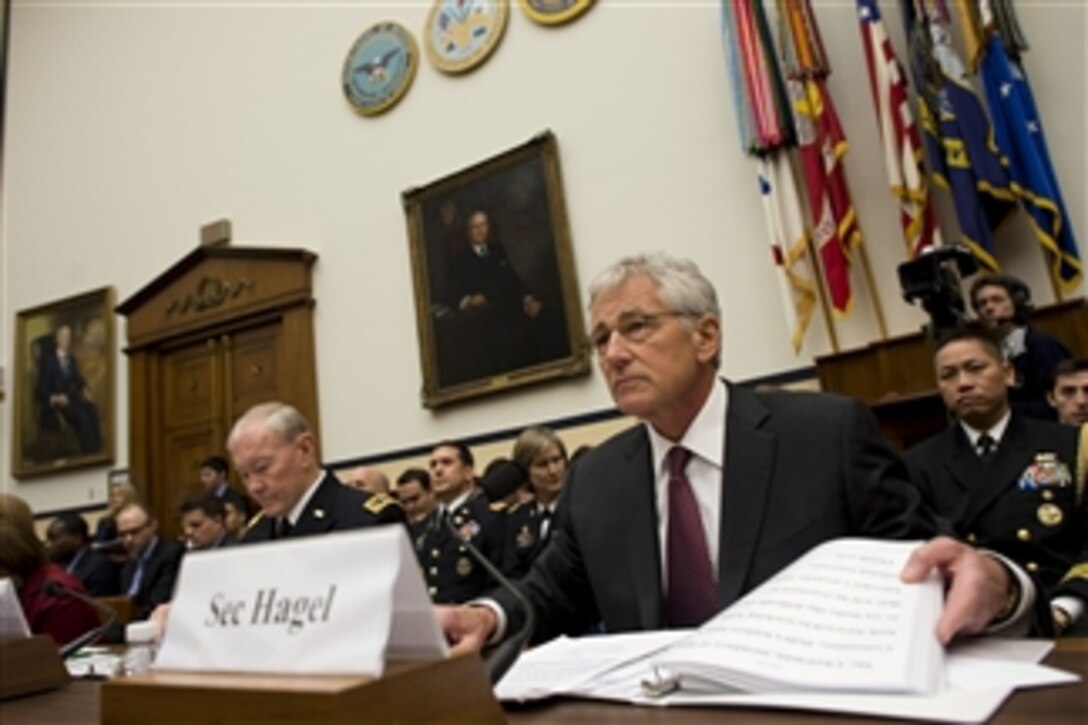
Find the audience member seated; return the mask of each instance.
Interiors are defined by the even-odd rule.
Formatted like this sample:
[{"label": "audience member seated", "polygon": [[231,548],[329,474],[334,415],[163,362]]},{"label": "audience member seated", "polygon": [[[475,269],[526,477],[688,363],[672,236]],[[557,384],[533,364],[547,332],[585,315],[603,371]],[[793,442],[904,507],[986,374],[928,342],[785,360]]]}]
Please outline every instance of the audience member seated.
[{"label": "audience member seated", "polygon": [[48,526],[46,534],[46,550],[49,559],[80,581],[91,595],[97,597],[114,596],[120,593],[119,566],[107,556],[94,549],[89,540],[89,530],[85,519],[78,513],[64,513],[57,516]]},{"label": "audience member seated", "polygon": [[245,507],[239,503],[228,498],[222,501],[224,508],[224,524],[228,533],[236,542],[240,540],[245,530],[249,518],[246,513]]},{"label": "audience member seated", "polygon": [[533,498],[512,508],[508,514],[506,551],[508,571],[517,576],[523,576],[548,542],[553,531],[553,522],[565,477],[568,459],[565,445],[555,432],[546,427],[529,427],[520,434],[514,445],[513,460],[528,472],[528,478]]},{"label": "audience member seated", "polygon": [[430,477],[427,471],[421,468],[408,468],[398,476],[395,494],[408,520],[409,528],[414,538],[423,531],[421,527],[426,525],[429,514],[435,509],[435,498],[431,488]]},{"label": "audience member seated", "polygon": [[480,489],[475,486],[474,457],[467,446],[457,441],[444,441],[433,447],[429,463],[431,488],[439,504],[431,514],[421,541],[417,542],[417,550],[424,553],[421,562],[430,596],[435,603],[463,602],[478,596],[494,585],[493,579],[468,551],[462,542],[469,541],[497,567],[504,567],[505,517],[500,503],[493,507]]},{"label": "audience member seated", "polygon": [[20,498],[6,494],[0,494],[0,577],[11,577],[31,633],[48,635],[60,646],[72,641],[86,632],[98,626],[100,620],[93,606],[72,596],[45,593],[46,582],[54,581],[66,588],[84,594],[88,594],[79,580],[57,565],[47,561],[44,548],[34,531],[33,515],[28,505]]},{"label": "audience member seated", "polygon": [[198,551],[220,548],[235,544],[236,540],[227,530],[225,522],[226,513],[224,502],[213,493],[207,492],[185,499],[180,508],[181,526],[187,550]]},{"label": "audience member seated", "polygon": [[366,466],[361,466],[350,470],[341,476],[345,485],[374,494],[390,495],[391,490],[389,479],[384,472],[377,468]]},{"label": "audience member seated", "polygon": [[[507,511],[515,507],[533,500],[533,494],[528,481],[528,475],[524,466],[517,466],[509,459],[505,457],[496,457],[491,460],[485,468],[480,483],[480,487],[491,503],[501,502]],[[519,478],[512,475],[515,470],[523,472]]]},{"label": "audience member seated", "polygon": [[1072,356],[1069,351],[1058,339],[1029,326],[1029,317],[1032,307],[1030,288],[1020,280],[1008,275],[985,275],[974,281],[970,291],[971,304],[981,324],[995,335],[1004,358],[1012,364],[1015,376],[1008,395],[1012,410],[1023,415],[1048,420],[1056,420],[1055,413],[1046,400],[1055,364]]},{"label": "audience member seated", "polygon": [[1052,422],[1034,419],[1010,410],[1007,391],[1014,377],[1011,365],[1003,360],[999,348],[985,331],[965,330],[951,333],[938,343],[934,359],[940,395],[957,420],[951,427],[907,452],[906,461],[925,501],[940,515],[949,520],[956,535],[972,544],[1002,553],[1036,576],[1051,604],[1054,629],[1058,634],[1073,630],[1086,633],[1084,612],[1088,596],[1088,506],[1084,496],[1085,472],[1078,464],[1078,429]]},{"label": "audience member seated", "polygon": [[116,544],[119,551],[123,551],[118,538],[116,520],[117,513],[125,506],[139,501],[139,496],[136,490],[130,483],[123,482],[109,484],[107,500],[107,512],[97,523],[94,536],[94,542],[104,545]]},{"label": "audience member seated", "polygon": [[229,477],[229,464],[223,456],[214,455],[206,458],[201,462],[200,481],[205,491],[225,502],[229,501],[236,507],[242,507],[244,518],[248,519],[255,511],[251,503],[245,495],[230,484]]},{"label": "audience member seated", "polygon": [[145,620],[155,607],[171,599],[184,547],[179,542],[159,537],[157,520],[147,507],[140,503],[132,503],[125,506],[117,515],[118,534],[129,556],[121,574],[122,593],[134,599],[133,620]]},{"label": "audience member seated", "polygon": [[1053,373],[1053,381],[1048,394],[1048,401],[1057,414],[1059,422],[1070,425],[1088,425],[1088,359],[1069,359],[1056,364]]}]

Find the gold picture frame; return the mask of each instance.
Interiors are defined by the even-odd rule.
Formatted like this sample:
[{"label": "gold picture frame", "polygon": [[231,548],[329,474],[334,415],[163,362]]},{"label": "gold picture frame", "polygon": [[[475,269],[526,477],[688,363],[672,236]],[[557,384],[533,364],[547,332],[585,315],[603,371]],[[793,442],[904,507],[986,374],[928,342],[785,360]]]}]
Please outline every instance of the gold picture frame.
[{"label": "gold picture frame", "polygon": [[593,6],[595,0],[518,0],[521,10],[533,21],[542,25],[553,26],[567,23],[579,17]]},{"label": "gold picture frame", "polygon": [[539,382],[588,374],[590,363],[559,165],[557,141],[551,132],[545,132],[523,144],[470,167],[403,194],[408,230],[423,381],[421,397],[424,406],[430,408]]},{"label": "gold picture frame", "polygon": [[107,287],[17,312],[14,346],[14,376],[11,383],[13,402],[12,472],[15,477],[24,478],[77,468],[110,463],[114,460],[115,329],[113,311],[116,296],[112,287]]},{"label": "gold picture frame", "polygon": [[464,3],[457,0],[434,0],[424,25],[422,40],[426,55],[433,66],[441,72],[453,75],[465,73],[476,68],[484,62],[495,52],[505,33],[510,12],[508,0],[475,0],[469,3]]}]

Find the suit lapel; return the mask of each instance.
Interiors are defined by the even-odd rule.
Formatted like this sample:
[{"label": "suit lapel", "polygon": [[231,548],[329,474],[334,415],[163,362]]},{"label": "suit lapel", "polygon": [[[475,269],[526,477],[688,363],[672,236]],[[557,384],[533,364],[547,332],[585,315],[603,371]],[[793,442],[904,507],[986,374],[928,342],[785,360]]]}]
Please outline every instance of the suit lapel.
[{"label": "suit lapel", "polygon": [[759,429],[770,413],[750,391],[730,384],[726,425],[721,522],[719,536],[718,598],[720,606],[727,606],[737,598],[742,588],[755,553],[773,469],[777,438],[773,434]]},{"label": "suit lapel", "polygon": [[307,504],[293,530],[293,536],[305,536],[332,530],[335,523],[335,512],[336,486],[341,485],[326,471],[314,494]]},{"label": "suit lapel", "polygon": [[627,509],[627,557],[631,579],[634,584],[640,623],[644,629],[657,629],[663,625],[659,532],[652,457],[648,436],[643,428],[619,461],[613,479],[621,483],[622,498],[618,503]]}]

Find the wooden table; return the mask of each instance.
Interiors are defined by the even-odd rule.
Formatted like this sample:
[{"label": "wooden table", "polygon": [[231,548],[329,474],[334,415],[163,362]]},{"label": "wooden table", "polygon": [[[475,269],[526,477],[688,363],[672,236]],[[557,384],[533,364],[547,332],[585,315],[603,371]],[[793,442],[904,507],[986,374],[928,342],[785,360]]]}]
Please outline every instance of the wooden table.
[{"label": "wooden table", "polygon": [[[850,716],[836,717],[827,713],[807,713],[783,710],[724,708],[648,708],[578,700],[559,700],[533,705],[506,708],[506,713],[511,723],[619,722],[670,725],[674,723],[717,723],[725,719],[742,720],[746,723],[813,723],[841,722],[854,723],[875,722],[879,720]],[[1075,684],[1015,692],[999,710],[992,722],[1003,724],[1057,725],[1063,723],[1083,725],[1088,721],[1088,637],[1059,640],[1057,647],[1045,660],[1046,664],[1080,674],[1082,681]],[[97,723],[99,718],[99,681],[75,681],[65,688],[0,704],[0,722],[4,725],[39,725],[43,723]],[[188,713],[189,718],[180,713],[177,720],[196,719],[197,713]],[[149,721],[161,719],[150,713]],[[365,718],[365,713],[360,713],[360,722]]]}]

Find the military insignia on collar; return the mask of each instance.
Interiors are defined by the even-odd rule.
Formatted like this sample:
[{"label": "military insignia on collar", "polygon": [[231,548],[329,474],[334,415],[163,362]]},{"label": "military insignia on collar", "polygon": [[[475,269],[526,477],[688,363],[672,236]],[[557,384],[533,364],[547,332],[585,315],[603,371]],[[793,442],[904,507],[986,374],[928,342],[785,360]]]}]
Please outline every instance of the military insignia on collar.
[{"label": "military insignia on collar", "polygon": [[534,536],[528,525],[523,525],[516,538],[516,543],[518,548],[525,549],[531,547],[534,542]]},{"label": "military insignia on collar", "polygon": [[1018,485],[1019,490],[1023,491],[1034,490],[1045,487],[1052,486],[1065,487],[1073,481],[1068,466],[1057,458],[1057,454],[1050,452],[1042,452],[1035,455],[1035,460],[1024,471],[1019,478]]},{"label": "military insignia on collar", "polygon": [[472,561],[467,557],[462,557],[457,560],[455,567],[456,572],[459,576],[466,577],[472,573],[473,569]]},{"label": "military insignia on collar", "polygon": [[322,509],[314,509],[313,516],[318,519],[323,519],[325,516],[325,511]]},{"label": "military insignia on collar", "polygon": [[1051,503],[1044,503],[1037,508],[1037,518],[1044,526],[1053,527],[1060,525],[1063,519],[1063,513],[1061,508],[1055,504]]},{"label": "military insignia on collar", "polygon": [[395,504],[395,500],[389,495],[382,493],[372,495],[362,504],[363,508],[373,514],[379,514],[386,508],[391,505]]},{"label": "military insignia on collar", "polygon": [[262,520],[264,516],[263,512],[259,512],[251,518],[247,524],[244,532],[247,532],[253,528]]},{"label": "military insignia on collar", "polygon": [[461,539],[467,541],[475,537],[480,532],[480,527],[477,522],[470,520],[463,525],[458,529],[458,533]]}]

